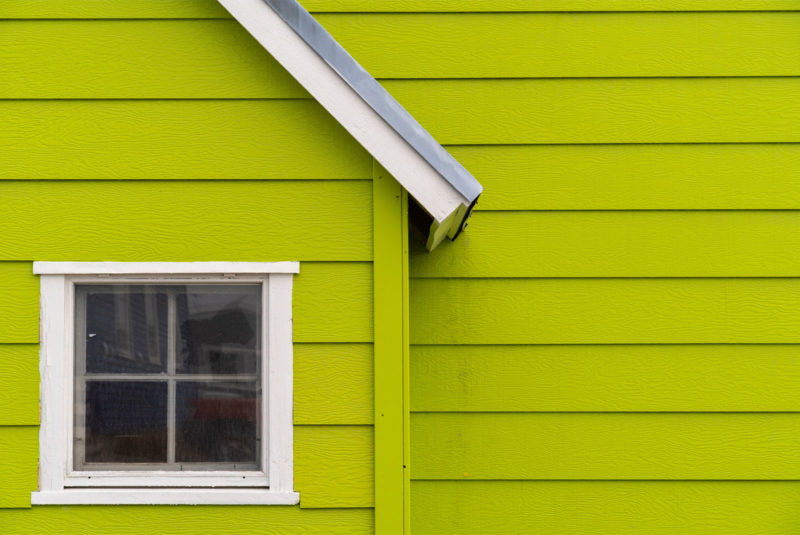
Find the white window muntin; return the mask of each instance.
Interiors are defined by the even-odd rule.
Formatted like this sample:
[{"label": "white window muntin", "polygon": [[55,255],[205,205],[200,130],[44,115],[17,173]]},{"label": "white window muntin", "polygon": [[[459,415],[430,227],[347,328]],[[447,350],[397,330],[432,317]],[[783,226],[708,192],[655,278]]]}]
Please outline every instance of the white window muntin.
[{"label": "white window muntin", "polygon": [[[291,410],[292,392],[291,305],[292,274],[300,271],[296,262],[260,263],[195,262],[191,263],[130,263],[34,262],[34,273],[41,275],[41,338],[42,422],[40,430],[40,489],[31,497],[35,503],[297,503],[298,497],[293,491],[292,422]],[[262,442],[262,471],[75,471],[72,466],[73,455],[75,284],[116,283],[258,283],[262,285],[262,387],[266,401],[261,407],[265,438]],[[260,492],[248,493],[245,489],[225,495],[224,489],[199,489],[188,494],[162,493],[164,499],[154,499],[152,495],[141,495],[133,487],[237,487],[260,488]],[[95,491],[81,491],[78,487],[106,487]]]}]

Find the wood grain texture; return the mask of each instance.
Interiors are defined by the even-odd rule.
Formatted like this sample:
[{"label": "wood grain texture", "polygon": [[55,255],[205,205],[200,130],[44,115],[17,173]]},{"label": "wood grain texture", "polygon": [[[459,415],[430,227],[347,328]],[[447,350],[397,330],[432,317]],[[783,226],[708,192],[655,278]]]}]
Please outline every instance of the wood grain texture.
[{"label": "wood grain texture", "polygon": [[[37,344],[39,340],[38,332],[39,312],[39,279],[33,275],[31,262],[0,262],[0,309],[0,344]],[[26,388],[26,382],[22,381],[19,388]],[[38,389],[35,397],[38,401]],[[21,358],[17,355],[10,358]]]},{"label": "wood grain texture", "polygon": [[30,21],[0,21],[0,61],[14,76],[0,77],[0,98],[132,98],[137,99],[160,98],[310,98],[306,92],[236,20],[118,20]]},{"label": "wood grain texture", "polygon": [[567,344],[670,343],[800,343],[800,279],[756,279],[411,279],[411,336],[413,344]]},{"label": "wood grain texture", "polygon": [[38,506],[31,509],[8,510],[1,513],[4,532],[10,535],[84,535],[88,533],[111,533],[123,535],[140,535],[144,526],[156,528],[159,534],[170,535],[191,535],[201,533],[209,535],[248,535],[319,534],[342,535],[357,534],[366,535],[372,533],[372,511],[368,509],[353,509],[301,510],[299,506],[169,506],[157,507],[116,505],[110,506],[91,505],[87,506]]},{"label": "wood grain texture", "polygon": [[[800,57],[795,37],[800,24],[800,13],[780,12],[718,13],[604,13],[584,14],[542,13],[500,14],[323,14],[316,18],[376,78],[506,78],[667,76],[791,76],[800,74]],[[235,20],[104,20],[44,21],[0,21],[0,62],[15,76],[0,78],[0,98],[293,98],[309,96],[278,63]]]},{"label": "wood grain texture", "polygon": [[380,78],[501,78],[671,76],[772,76],[795,75],[800,71],[800,57],[796,37],[800,22],[799,13],[671,13],[568,13],[510,14],[506,13],[464,14],[384,14],[319,15],[317,20],[374,76]]},{"label": "wood grain texture", "polygon": [[631,411],[636,412],[654,411],[673,412],[800,411],[797,386],[800,381],[800,345],[720,345],[702,344],[698,345],[451,346],[413,346],[411,356],[412,410],[447,412]]},{"label": "wood grain texture", "polygon": [[305,508],[349,508],[372,507],[374,502],[374,484],[373,431],[371,426],[295,426],[295,490],[300,493],[300,507]]},{"label": "wood grain texture", "polygon": [[0,426],[15,425],[39,425],[39,345],[5,344],[0,344],[0,382],[3,386],[0,390]]},{"label": "wood grain texture", "polygon": [[53,100],[49,101],[0,101],[0,179],[134,179],[237,178],[241,179],[342,178],[371,178],[371,158],[324,109],[312,101],[76,101]]},{"label": "wood grain texture", "polygon": [[[447,144],[504,144],[766,142],[800,142],[800,78],[548,79],[528,80],[388,80],[383,84],[439,142]],[[8,148],[0,161],[3,178],[30,176],[45,178],[73,175],[89,165],[93,177],[118,176],[129,156],[113,154],[115,148],[152,136],[136,153],[137,164],[152,150],[163,157],[163,142],[173,150],[177,139],[186,134],[194,151],[235,150],[225,138],[216,138],[216,132],[236,132],[270,123],[293,129],[308,123],[329,128],[328,137],[313,136],[326,156],[337,136],[346,137],[350,150],[353,142],[331,118],[313,101],[239,101],[0,101],[1,124],[0,141]],[[288,146],[296,153],[314,148],[289,136]],[[267,145],[259,142],[256,154],[263,159]],[[164,175],[152,167],[150,173],[139,171],[138,175]],[[209,177],[209,171],[195,173]]]},{"label": "wood grain texture", "polygon": [[800,269],[800,211],[652,211],[584,211],[580,212],[484,212],[475,214],[470,220],[469,231],[455,241],[443,243],[441,254],[431,255],[420,246],[413,248],[411,275],[417,277],[682,277],[799,276]]},{"label": "wood grain texture", "polygon": [[447,150],[486,187],[477,205],[476,210],[693,209],[794,209],[800,205],[800,144],[709,144],[623,145],[588,145],[451,146]]},{"label": "wood grain texture", "polygon": [[[31,492],[37,489],[38,465],[38,426],[13,426],[11,427],[0,427],[0,482],[0,509],[7,508],[29,508],[31,504],[30,496]],[[2,511],[0,517],[5,518],[5,511]]]},{"label": "wood grain texture", "polygon": [[434,535],[521,534],[561,535],[568,533],[578,535],[606,535],[610,533],[632,535],[704,535],[710,533],[717,535],[789,535],[797,532],[797,508],[800,501],[800,482],[513,482],[507,481],[489,482],[421,481],[412,483],[412,532]]},{"label": "wood grain texture", "polygon": [[677,143],[684,142],[792,142],[800,140],[800,78],[631,78],[624,79],[458,80],[391,80],[383,82],[388,91],[442,144]]},{"label": "wood grain texture", "polygon": [[371,344],[294,344],[294,399],[293,416],[295,424],[336,425],[369,425],[373,423],[373,353]]},{"label": "wood grain texture", "polygon": [[4,221],[3,238],[0,242],[0,260],[94,261],[307,260],[369,260],[372,253],[370,223],[371,184],[367,181],[245,181],[235,183],[222,181],[14,181],[0,183],[0,218]]},{"label": "wood grain texture", "polygon": [[[304,0],[303,6],[313,12],[491,12],[498,11],[521,12],[554,11],[691,11],[770,11],[799,10],[794,0],[677,0],[504,0],[489,2],[482,0],[463,0],[458,3],[446,0]],[[20,2],[13,0],[1,0],[0,5],[0,18],[14,19],[25,18],[39,19],[64,18],[225,18],[229,16],[215,0],[84,0],[27,0]]]},{"label": "wood grain texture", "polygon": [[791,480],[800,478],[800,437],[797,432],[800,413],[747,414],[659,413],[655,414],[625,413],[590,414],[580,413],[418,413],[412,415],[412,479],[594,480],[749,480]]},{"label": "wood grain texture", "polygon": [[294,342],[371,342],[373,334],[373,319],[372,315],[373,303],[372,264],[368,263],[309,263],[301,265],[301,273],[295,277],[293,294]]}]

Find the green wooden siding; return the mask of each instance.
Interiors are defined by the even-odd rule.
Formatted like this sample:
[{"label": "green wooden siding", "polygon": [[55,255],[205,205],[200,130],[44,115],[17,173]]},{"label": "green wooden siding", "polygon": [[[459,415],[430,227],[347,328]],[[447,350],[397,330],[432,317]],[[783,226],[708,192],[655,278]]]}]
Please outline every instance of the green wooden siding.
[{"label": "green wooden siding", "polygon": [[478,211],[576,210],[671,210],[792,209],[800,204],[800,190],[795,186],[800,178],[800,145],[779,143],[737,143],[733,144],[628,144],[500,145],[452,146],[449,151],[481,180],[486,189],[477,207]]},{"label": "green wooden siding", "polygon": [[726,344],[574,345],[418,345],[413,348],[411,364],[412,410],[419,412],[592,412],[761,412],[800,411],[800,397],[796,391],[800,379],[800,344]]},{"label": "green wooden siding", "polygon": [[0,134],[0,177],[7,179],[231,179],[326,179],[331,178],[370,179],[371,159],[321,107],[313,101],[252,100],[0,100],[0,115],[4,121]]},{"label": "green wooden siding", "polygon": [[[411,409],[412,529],[418,533],[794,533],[799,524],[797,353],[800,342],[800,257],[796,256],[798,233],[798,78],[792,57],[800,27],[796,11],[745,11],[740,1],[707,13],[709,2],[576,2],[527,2],[528,12],[515,12],[519,5],[493,3],[496,13],[326,15],[322,17],[357,58],[380,72],[388,89],[487,187],[466,234],[429,255],[411,244]],[[410,54],[392,62],[392,45]],[[452,11],[472,9],[461,2]]]},{"label": "green wooden siding", "polygon": [[[0,11],[0,61],[13,76],[0,76],[0,217],[4,221],[0,250],[0,376],[6,386],[0,396],[0,448],[3,452],[0,499],[0,523],[8,533],[134,532],[146,525],[165,533],[368,533],[373,531],[374,479],[372,385],[373,300],[372,158],[232,20],[192,20],[220,10],[211,3],[170,1],[155,3],[84,2],[80,4],[29,3],[20,11],[18,3],[2,1]],[[300,260],[300,274],[295,276],[293,306],[295,353],[295,486],[302,498],[298,507],[30,507],[30,493],[37,488],[39,287],[30,262],[37,260],[199,261],[206,260],[253,261]],[[185,20],[147,20],[153,17],[178,17]],[[103,20],[120,14],[125,20]],[[59,20],[77,15],[83,20]]]},{"label": "green wooden siding", "polygon": [[796,533],[798,523],[797,509],[800,504],[800,485],[793,481],[680,481],[467,481],[417,481],[412,483],[412,509],[419,532],[434,535],[450,535],[457,533],[492,535],[499,533],[511,535],[561,535],[565,533],[600,535],[623,533],[654,535],[673,535],[677,533],[692,535],[748,535],[752,534],[781,535]]},{"label": "green wooden siding", "polygon": [[2,512],[4,530],[8,533],[47,535],[57,533],[61,535],[83,535],[87,533],[110,533],[124,535],[139,535],[144,527],[156,529],[161,533],[181,535],[193,535],[199,533],[211,535],[261,535],[308,534],[364,535],[373,533],[373,517],[371,509],[304,509],[292,507],[238,506],[234,508],[223,506],[169,506],[153,507],[131,506],[39,506],[31,510],[11,509]]},{"label": "green wooden siding", "polygon": [[[333,35],[373,75],[379,78],[475,78],[683,76],[791,76],[800,74],[800,51],[795,34],[800,12],[693,13],[650,13],[596,13],[566,16],[560,13],[529,13],[510,15],[501,13],[401,14],[323,14],[316,17]],[[235,93],[239,97],[277,97],[288,94],[305,94],[298,84],[233,20],[77,20],[58,23],[32,20],[4,22],[0,36],[0,58],[17,75],[0,83],[0,95],[7,98],[16,96],[94,98],[106,95],[122,98],[212,97]],[[391,63],[384,60],[393,50],[401,51]],[[109,71],[108,64],[120,64],[125,67]],[[50,83],[55,76],[61,82],[57,85]]]},{"label": "green wooden siding", "polygon": [[[800,163],[800,4],[795,0],[391,0],[304,0],[330,30],[487,188],[466,234],[430,255],[411,248],[411,520],[414,533],[661,534],[791,534],[800,526],[798,351],[800,344],[800,258],[797,254]],[[371,158],[211,0],[0,0],[0,63],[16,76],[0,76],[0,215],[5,223],[0,245],[0,376],[14,383],[5,393],[14,412],[0,418],[0,445],[6,454],[0,484],[1,523],[11,533],[125,532],[130,526],[157,525],[164,533],[367,533],[373,526],[373,319]],[[38,286],[29,261],[36,260],[302,260],[295,288],[295,453],[301,507],[29,507],[29,493],[36,483]]]},{"label": "green wooden siding", "polygon": [[[490,2],[483,0],[465,0],[455,3],[450,0],[305,0],[302,5],[313,13],[338,12],[533,12],[656,11],[789,11],[799,9],[796,0],[497,0]],[[27,0],[23,2],[4,0],[0,4],[0,18],[63,19],[126,18],[229,18],[227,12],[214,0],[116,0],[112,2],[105,0],[84,0],[78,3],[71,0]]]}]

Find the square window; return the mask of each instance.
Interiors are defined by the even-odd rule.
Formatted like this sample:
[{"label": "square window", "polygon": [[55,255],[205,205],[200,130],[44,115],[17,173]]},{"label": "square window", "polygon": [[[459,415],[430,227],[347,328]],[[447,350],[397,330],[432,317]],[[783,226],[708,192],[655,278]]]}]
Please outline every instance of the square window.
[{"label": "square window", "polygon": [[40,435],[40,489],[32,495],[32,503],[298,503],[292,488],[292,393],[291,306],[292,273],[297,273],[297,263],[67,263],[35,262],[33,271],[41,276],[42,302],[41,338],[42,420]]}]

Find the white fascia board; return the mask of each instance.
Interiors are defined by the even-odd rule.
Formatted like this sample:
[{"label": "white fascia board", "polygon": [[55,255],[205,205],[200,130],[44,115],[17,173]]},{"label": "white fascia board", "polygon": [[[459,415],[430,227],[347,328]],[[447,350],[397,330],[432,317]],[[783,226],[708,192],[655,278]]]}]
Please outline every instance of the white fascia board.
[{"label": "white fascia board", "polygon": [[226,274],[230,273],[245,274],[299,273],[299,263],[290,261],[282,262],[54,262],[38,261],[33,263],[33,273],[39,275],[58,275],[62,274],[85,275],[137,275],[156,274],[160,275],[185,274],[189,275],[212,274]]},{"label": "white fascia board", "polygon": [[417,201],[437,222],[441,222],[462,206],[470,206],[471,202],[457,190],[396,131],[319,55],[263,0],[218,0],[227,11],[325,108]]}]

